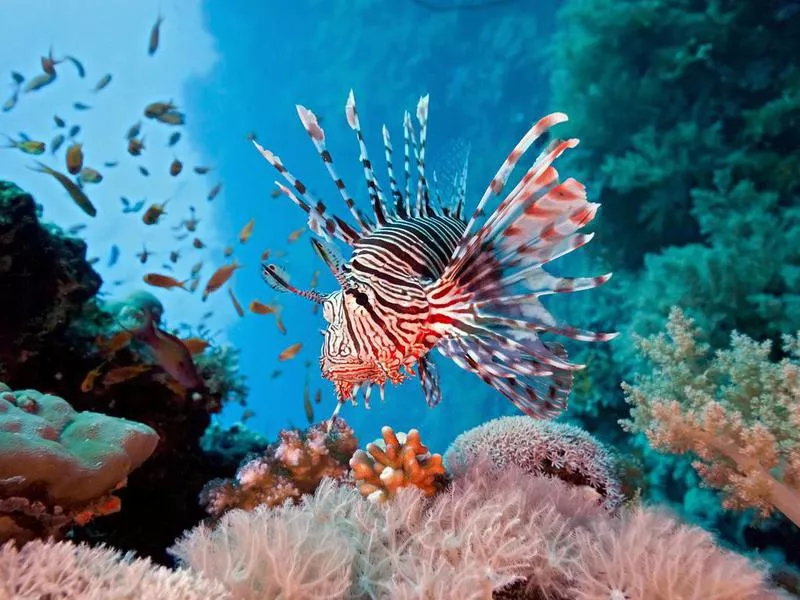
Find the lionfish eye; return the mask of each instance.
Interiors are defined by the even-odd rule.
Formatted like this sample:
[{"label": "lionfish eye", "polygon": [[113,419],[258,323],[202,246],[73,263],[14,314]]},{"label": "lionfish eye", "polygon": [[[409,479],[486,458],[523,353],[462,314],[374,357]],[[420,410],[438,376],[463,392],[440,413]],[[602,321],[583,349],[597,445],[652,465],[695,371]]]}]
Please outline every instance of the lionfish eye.
[{"label": "lionfish eye", "polygon": [[355,299],[356,303],[360,306],[365,307],[369,307],[369,299],[366,293],[358,290],[353,290],[355,291],[351,292]]}]

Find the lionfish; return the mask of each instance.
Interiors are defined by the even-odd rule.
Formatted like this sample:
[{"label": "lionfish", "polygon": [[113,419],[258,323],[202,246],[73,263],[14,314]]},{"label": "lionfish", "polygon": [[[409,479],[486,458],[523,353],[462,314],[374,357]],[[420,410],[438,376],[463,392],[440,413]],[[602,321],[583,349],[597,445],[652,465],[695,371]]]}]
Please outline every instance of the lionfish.
[{"label": "lionfish", "polygon": [[[451,197],[443,199],[428,179],[425,163],[429,96],[420,98],[416,112],[418,132],[408,111],[404,118],[404,189],[399,186],[392,161],[393,148],[387,126],[382,129],[390,196],[384,192],[375,175],[360,125],[354,96],[351,90],[345,108],[347,121],[356,136],[373,215],[370,219],[357,206],[335,169],[322,127],[314,112],[298,104],[295,109],[355,222],[355,227],[337,216],[285,167],[279,157],[252,140],[257,149],[289,185],[275,181],[280,190],[307,214],[315,251],[334,274],[341,288],[329,294],[293,287],[286,272],[275,264],[262,264],[263,277],[274,288],[322,304],[327,323],[320,359],[322,375],[334,383],[338,401],[329,425],[348,398],[355,404],[360,388],[365,387],[365,406],[376,386],[383,400],[386,381],[396,384],[416,374],[428,404],[435,407],[443,397],[431,352],[433,348],[507,397],[523,412],[535,418],[552,418],[565,408],[575,371],[585,366],[569,362],[562,344],[541,341],[540,333],[551,333],[577,340],[594,342],[611,340],[617,333],[594,333],[557,321],[540,301],[541,296],[589,289],[605,283],[612,274],[583,278],[556,277],[543,270],[546,264],[588,243],[594,234],[577,232],[594,218],[599,204],[587,202],[585,187],[573,178],[560,181],[552,162],[566,150],[577,146],[578,139],[556,139],[547,144],[520,181],[490,213],[486,206],[493,197],[500,197],[513,170],[525,152],[552,127],[567,120],[566,114],[553,113],[536,122],[507,156],[467,221],[465,214],[467,162],[454,176]],[[332,240],[351,246],[353,255],[346,262]],[[416,162],[416,185],[412,193],[411,154]]]}]

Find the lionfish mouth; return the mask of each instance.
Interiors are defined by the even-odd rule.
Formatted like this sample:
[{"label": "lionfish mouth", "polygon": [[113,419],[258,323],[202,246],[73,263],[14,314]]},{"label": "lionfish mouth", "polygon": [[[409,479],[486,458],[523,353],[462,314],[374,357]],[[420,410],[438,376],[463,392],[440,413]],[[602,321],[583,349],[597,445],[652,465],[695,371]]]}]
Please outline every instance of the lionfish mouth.
[{"label": "lionfish mouth", "polygon": [[370,385],[374,384],[383,386],[387,379],[386,372],[379,365],[360,362],[333,361],[325,360],[322,365],[322,376],[334,383],[339,400],[350,399],[356,386]]}]

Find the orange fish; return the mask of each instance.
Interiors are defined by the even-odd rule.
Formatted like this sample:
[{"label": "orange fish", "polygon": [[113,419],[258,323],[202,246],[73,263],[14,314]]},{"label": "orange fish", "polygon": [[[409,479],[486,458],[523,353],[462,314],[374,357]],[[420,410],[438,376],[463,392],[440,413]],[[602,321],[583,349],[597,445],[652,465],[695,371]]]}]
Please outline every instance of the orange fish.
[{"label": "orange fish", "polygon": [[170,165],[169,172],[171,176],[176,176],[180,174],[182,170],[183,166],[180,160],[175,158]]},{"label": "orange fish", "polygon": [[249,239],[252,235],[255,221],[252,217],[245,225],[242,229],[239,235],[239,240],[241,244],[245,244]]},{"label": "orange fish", "polygon": [[134,378],[151,369],[150,365],[139,364],[129,366],[117,367],[107,372],[103,378],[103,383],[104,387],[110,387],[116,384],[124,382]]},{"label": "orange fish", "polygon": [[249,305],[249,309],[252,313],[256,314],[263,315],[271,314],[275,312],[275,308],[271,305],[265,304],[257,300],[252,300]]},{"label": "orange fish", "polygon": [[98,336],[96,342],[99,347],[106,353],[112,354],[120,350],[125,347],[130,343],[132,335],[129,331],[124,330],[117,333],[110,338],[103,338],[102,336]]},{"label": "orange fish", "polygon": [[270,255],[270,249],[265,249],[262,253],[260,259],[262,261],[267,261]]},{"label": "orange fish", "polygon": [[288,238],[288,243],[292,243],[298,240],[305,230],[307,228],[303,227],[298,229],[291,232]]},{"label": "orange fish", "polygon": [[167,200],[160,204],[153,204],[147,209],[143,215],[142,219],[145,224],[150,225],[157,224],[160,218],[165,212],[165,207],[169,201]]},{"label": "orange fish", "polygon": [[181,340],[183,344],[189,351],[192,356],[196,355],[201,354],[207,349],[210,344],[208,340],[196,337],[186,338]]},{"label": "orange fish", "polygon": [[232,263],[221,266],[211,276],[207,283],[203,293],[203,300],[206,300],[209,294],[217,290],[229,280],[235,271],[242,267],[235,259]]},{"label": "orange fish", "polygon": [[182,289],[186,289],[185,286],[186,281],[182,282],[170,276],[154,273],[148,273],[143,277],[143,281],[149,285],[166,289],[171,289],[177,287]]},{"label": "orange fish", "polygon": [[312,424],[314,420],[314,413],[313,406],[311,402],[309,388],[308,380],[306,380],[303,393],[304,399],[304,408],[307,420],[309,424]]},{"label": "orange fish", "polygon": [[94,387],[95,382],[101,371],[103,367],[106,363],[104,362],[88,372],[81,384],[80,388],[82,392],[87,393],[91,391]]},{"label": "orange fish", "polygon": [[286,328],[281,319],[280,315],[276,313],[275,320],[276,318],[276,324],[279,329],[280,332],[285,335],[287,332]]},{"label": "orange fish", "polygon": [[241,305],[235,295],[232,288],[228,287],[228,292],[234,307],[237,313],[240,317],[244,317],[244,311]]},{"label": "orange fish", "polygon": [[137,338],[145,344],[153,355],[158,365],[162,367],[174,380],[187,389],[203,388],[204,384],[197,371],[190,352],[180,339],[175,336],[156,327],[153,320],[152,314],[148,313],[145,324],[136,333]]},{"label": "orange fish", "polygon": [[293,358],[298,354],[302,347],[302,342],[298,342],[293,344],[285,349],[279,354],[278,359],[280,361],[284,361],[289,360]]},{"label": "orange fish", "polygon": [[67,149],[66,158],[67,169],[70,174],[77,175],[81,171],[83,164],[83,159],[82,144],[78,143],[74,143]]},{"label": "orange fish", "polygon": [[141,140],[134,137],[134,138],[129,139],[128,146],[128,152],[133,156],[139,156],[145,147],[143,137]]},{"label": "orange fish", "polygon": [[322,396],[322,390],[320,389],[318,389],[315,395],[315,400],[314,398],[315,404],[320,404]]}]

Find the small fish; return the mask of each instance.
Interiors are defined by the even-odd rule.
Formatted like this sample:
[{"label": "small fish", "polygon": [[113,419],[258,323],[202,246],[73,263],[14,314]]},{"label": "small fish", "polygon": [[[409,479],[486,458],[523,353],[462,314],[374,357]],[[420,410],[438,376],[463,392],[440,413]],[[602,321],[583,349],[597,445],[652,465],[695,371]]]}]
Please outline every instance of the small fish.
[{"label": "small fish", "polygon": [[185,233],[175,237],[176,240],[178,241],[182,241],[188,238],[189,233]]},{"label": "small fish", "polygon": [[128,130],[126,134],[126,139],[131,140],[138,137],[141,130],[142,122],[138,120],[138,122],[131,126]]},{"label": "small fish", "polygon": [[57,127],[62,128],[66,126],[66,122],[61,118],[57,115],[54,115],[53,119]]},{"label": "small fish", "polygon": [[199,278],[195,278],[193,279],[192,279],[189,287],[189,291],[192,293],[196,292],[199,286],[200,281]]},{"label": "small fish", "polygon": [[80,102],[76,102],[74,103],[73,104],[73,108],[80,111],[83,111],[91,109],[91,106],[85,104]]},{"label": "small fish", "polygon": [[249,420],[256,415],[255,414],[250,408],[244,410],[239,420],[243,423],[247,423],[248,419]]},{"label": "small fish", "polygon": [[159,45],[160,37],[160,27],[163,22],[163,18],[160,14],[151,29],[148,46],[148,55],[153,56],[157,50]]},{"label": "small fish", "polygon": [[156,327],[152,315],[148,315],[145,326],[137,332],[137,338],[147,346],[160,366],[176,381],[188,389],[204,388],[204,384],[197,371],[190,352],[179,338]]},{"label": "small fish", "polygon": [[252,217],[244,226],[241,231],[239,235],[239,240],[241,244],[245,244],[251,236],[253,232],[255,221]]},{"label": "small fish", "polygon": [[123,212],[138,213],[143,207],[146,201],[146,199],[141,199],[134,204],[128,208],[124,209]]},{"label": "small fish", "polygon": [[117,166],[118,165],[118,161],[108,161],[103,163],[105,168],[112,168]]},{"label": "small fish", "polygon": [[103,180],[103,176],[100,172],[90,167],[83,167],[79,173],[79,178],[80,182],[85,183],[99,183]]},{"label": "small fish", "polygon": [[170,110],[154,117],[160,122],[171,125],[184,125],[186,121],[185,120],[185,114],[181,112],[174,110]]},{"label": "small fish", "polygon": [[276,311],[275,315],[276,325],[281,333],[286,336],[287,330],[285,326],[282,321],[280,314],[279,315]]},{"label": "small fish", "polygon": [[144,143],[144,139],[130,138],[128,144],[128,152],[133,156],[140,156],[141,152],[145,147]]},{"label": "small fish", "polygon": [[262,253],[260,259],[262,262],[268,260],[268,259],[270,255],[270,249],[265,249]]},{"label": "small fish", "polygon": [[230,257],[233,253],[234,250],[232,246],[227,246],[226,248],[225,246],[223,253],[225,258],[226,258]]},{"label": "small fish", "polygon": [[198,238],[194,238],[193,242],[192,243],[194,248],[198,249],[202,249],[206,246],[202,241],[202,240]]},{"label": "small fish", "polygon": [[306,229],[304,226],[303,228],[299,228],[296,230],[292,231],[288,237],[288,243],[292,243],[298,240],[305,231]]},{"label": "small fish", "polygon": [[64,59],[70,61],[75,67],[78,73],[79,77],[84,78],[85,76],[85,69],[81,62],[74,57],[70,56],[65,56]]},{"label": "small fish", "polygon": [[18,90],[15,90],[12,94],[4,103],[2,107],[2,112],[8,112],[13,109],[16,105],[18,101]]},{"label": "small fish", "polygon": [[19,86],[23,83],[25,79],[23,75],[17,72],[13,71],[12,70],[11,75],[12,79],[17,86]]},{"label": "small fish", "polygon": [[194,278],[195,277],[199,274],[203,266],[203,261],[200,261],[191,267],[190,276]]},{"label": "small fish", "polygon": [[168,112],[177,109],[177,106],[172,103],[172,101],[167,102],[155,102],[147,105],[144,110],[144,116],[148,118],[155,118]]},{"label": "small fish", "polygon": [[276,378],[282,374],[282,371],[280,370],[274,370],[271,374],[271,379],[275,379]]},{"label": "small fish", "polygon": [[160,204],[152,204],[145,212],[142,219],[144,223],[148,225],[152,225],[157,224],[160,218],[165,212],[165,208],[168,202],[168,200]]},{"label": "small fish", "polygon": [[299,352],[302,348],[302,342],[298,342],[293,344],[281,351],[278,357],[278,361],[286,361],[291,359],[295,357]]},{"label": "small fish", "polygon": [[79,174],[83,166],[83,159],[82,144],[73,142],[67,150],[66,155],[66,162],[68,173],[75,175]]},{"label": "small fish", "polygon": [[166,275],[155,273],[148,273],[143,277],[143,281],[149,285],[170,290],[177,287],[185,290],[185,281],[183,282],[179,281],[173,277]]},{"label": "small fish", "polygon": [[209,341],[201,338],[195,337],[190,338],[185,338],[181,340],[185,347],[189,350],[190,354],[194,356],[201,354],[209,347],[210,343]]},{"label": "small fish", "polygon": [[320,404],[321,402],[322,395],[322,391],[321,389],[317,389],[314,400],[315,404]]},{"label": "small fish", "polygon": [[56,79],[56,75],[54,74],[43,73],[38,75],[29,81],[28,82],[23,89],[23,92],[27,93],[38,90],[52,83]]},{"label": "small fish", "polygon": [[317,287],[319,279],[320,274],[320,270],[315,270],[312,274],[311,280],[310,283],[310,287],[313,289]]},{"label": "small fish", "polygon": [[47,56],[41,57],[41,65],[44,72],[49,75],[54,76],[56,75],[55,66],[60,61],[56,61],[53,56],[53,51],[52,47],[51,47]]},{"label": "small fish", "polygon": [[161,267],[169,271],[174,271],[173,266],[167,263],[163,263]]},{"label": "small fish", "polygon": [[114,243],[111,247],[109,256],[108,267],[112,267],[116,264],[118,260],[120,255],[120,251],[119,247]]},{"label": "small fish", "polygon": [[168,140],[168,146],[171,147],[177,144],[181,137],[181,133],[179,132],[175,132],[170,135],[170,136]]},{"label": "small fish", "polygon": [[216,184],[210,191],[208,195],[208,201],[210,201],[214,200],[221,190],[222,186],[222,185],[221,181],[220,183]]},{"label": "small fish", "polygon": [[150,370],[152,366],[140,364],[138,365],[133,365],[113,368],[104,375],[102,382],[104,387],[109,387],[132,379]]},{"label": "small fish", "polygon": [[203,300],[205,301],[209,294],[217,290],[228,281],[237,269],[241,268],[241,265],[235,259],[232,263],[221,266],[215,271],[209,279],[205,287],[203,294]]},{"label": "small fish", "polygon": [[213,311],[209,311],[205,313],[204,313],[201,318],[202,320],[206,320],[210,319],[213,315]]},{"label": "small fish", "polygon": [[44,142],[29,140],[23,140],[17,141],[8,136],[4,136],[8,139],[8,145],[2,147],[7,148],[17,149],[29,155],[39,155],[45,152],[46,146]]},{"label": "small fish", "polygon": [[98,81],[93,90],[95,93],[100,91],[106,87],[110,83],[112,79],[112,75],[110,73],[105,75]]},{"label": "small fish", "polygon": [[307,420],[310,425],[314,422],[314,413],[313,406],[311,402],[308,380],[306,378],[303,395],[304,399],[304,409]]},{"label": "small fish", "polygon": [[69,137],[73,138],[74,137],[78,135],[80,133],[81,129],[80,125],[73,125],[70,129],[68,133]]},{"label": "small fish", "polygon": [[235,310],[239,317],[244,317],[245,313],[241,305],[235,295],[232,288],[228,287],[228,292]]},{"label": "small fish", "polygon": [[262,315],[266,315],[271,314],[275,312],[275,308],[273,306],[266,304],[254,299],[250,303],[248,308],[252,313]]},{"label": "small fish", "polygon": [[152,253],[148,251],[145,245],[143,245],[143,247],[142,251],[136,254],[136,255],[139,260],[140,264],[145,264]]},{"label": "small fish", "polygon": [[80,388],[81,392],[87,393],[91,391],[94,387],[96,381],[99,376],[102,369],[106,362],[104,362],[88,372],[82,382]]},{"label": "small fish", "polygon": [[88,215],[93,217],[97,215],[97,210],[82,190],[67,176],[37,161],[37,167],[29,167],[35,171],[48,174],[55,178],[66,190],[75,203]]},{"label": "small fish", "polygon": [[180,174],[183,168],[181,161],[175,158],[170,165],[169,170],[169,174],[172,176],[176,176]]},{"label": "small fish", "polygon": [[86,228],[88,226],[84,223],[83,223],[72,226],[66,231],[71,235],[75,235]]},{"label": "small fish", "polygon": [[176,250],[177,251],[171,251],[169,255],[170,260],[173,264],[177,263],[180,257],[180,252]]},{"label": "small fish", "polygon": [[138,166],[140,173],[144,176],[149,176],[150,174],[148,169],[143,166]]},{"label": "small fish", "polygon": [[281,194],[282,193],[280,189],[276,188],[277,189],[273,189],[270,194],[272,198],[278,198]]},{"label": "small fish", "polygon": [[125,330],[115,333],[111,338],[106,338],[102,336],[98,336],[96,339],[97,346],[102,350],[104,354],[111,355],[128,346],[132,338],[132,334],[130,331]]},{"label": "small fish", "polygon": [[195,166],[193,169],[195,173],[203,175],[208,173],[212,168],[207,166]]}]

